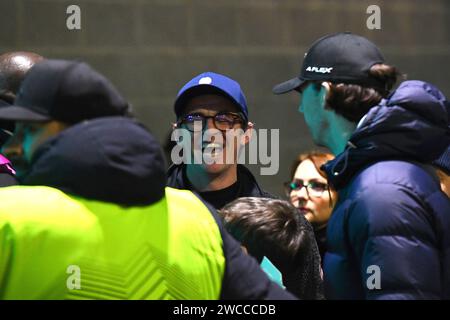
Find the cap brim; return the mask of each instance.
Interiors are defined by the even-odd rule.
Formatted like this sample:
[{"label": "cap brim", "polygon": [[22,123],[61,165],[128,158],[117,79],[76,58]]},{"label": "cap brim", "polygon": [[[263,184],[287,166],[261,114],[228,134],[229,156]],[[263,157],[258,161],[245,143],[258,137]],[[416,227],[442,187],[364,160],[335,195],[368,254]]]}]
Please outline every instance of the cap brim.
[{"label": "cap brim", "polygon": [[294,78],[279,84],[273,87],[272,92],[275,94],[283,94],[294,90],[303,84],[306,81],[297,77],[295,78]]},{"label": "cap brim", "polygon": [[0,120],[19,121],[31,121],[38,122],[52,120],[49,116],[38,113],[31,110],[31,109],[18,106],[9,106],[0,108]]}]

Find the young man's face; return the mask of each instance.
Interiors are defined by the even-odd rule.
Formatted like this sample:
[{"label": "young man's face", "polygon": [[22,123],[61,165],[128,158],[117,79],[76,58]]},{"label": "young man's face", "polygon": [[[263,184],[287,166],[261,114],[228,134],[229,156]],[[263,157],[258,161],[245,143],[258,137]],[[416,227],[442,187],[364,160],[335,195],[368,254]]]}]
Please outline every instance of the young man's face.
[{"label": "young man's face", "polygon": [[12,163],[18,178],[22,178],[30,168],[31,160],[37,148],[50,138],[58,134],[68,126],[60,121],[50,121],[45,123],[27,122],[16,122],[16,125],[14,134],[5,144],[2,148],[2,152]]},{"label": "young man's face", "polygon": [[[217,127],[218,121],[215,122],[213,118],[207,118],[205,124],[201,131],[191,133],[192,153],[201,146],[202,152],[208,152],[217,160],[215,163],[209,164],[202,162],[202,166],[207,173],[220,173],[232,167],[236,166],[238,153],[239,148],[242,144],[239,138],[227,139],[226,131]],[[194,97],[187,104],[184,110],[182,118],[188,116],[198,116],[211,117],[219,114],[236,119],[236,123],[232,124],[230,130],[243,129],[244,122],[242,118],[239,114],[239,109],[228,99],[220,95],[208,94]],[[216,141],[211,137],[203,135],[207,129],[215,129],[221,131],[222,141]],[[196,139],[201,139],[201,144],[194,142],[194,135]],[[197,124],[201,124],[198,120]]]},{"label": "young man's face", "polygon": [[329,128],[325,120],[323,111],[324,107],[323,91],[323,87],[320,86],[311,82],[307,82],[303,87],[301,91],[301,98],[299,107],[298,111],[304,115],[304,118],[307,125],[314,141],[318,145],[322,146],[326,146],[326,130]]}]

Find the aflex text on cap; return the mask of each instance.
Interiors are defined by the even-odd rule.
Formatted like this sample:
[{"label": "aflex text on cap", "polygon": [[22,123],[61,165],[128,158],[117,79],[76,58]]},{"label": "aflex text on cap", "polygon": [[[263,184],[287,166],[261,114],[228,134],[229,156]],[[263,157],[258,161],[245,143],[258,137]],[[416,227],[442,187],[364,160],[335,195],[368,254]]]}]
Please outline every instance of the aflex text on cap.
[{"label": "aflex text on cap", "polygon": [[206,72],[196,76],[183,86],[178,93],[174,106],[176,116],[179,118],[182,114],[182,112],[189,100],[197,96],[205,94],[218,94],[224,96],[232,101],[242,113],[246,121],[248,121],[248,110],[245,96],[238,82],[230,78],[223,75],[211,72]]},{"label": "aflex text on cap", "polygon": [[25,121],[41,122],[52,120],[57,120],[71,124],[77,123],[84,120],[108,116],[126,116],[130,114],[130,106],[127,102],[107,79],[84,62],[47,59],[34,65],[28,72],[21,85],[13,105],[0,108],[0,120]]},{"label": "aflex text on cap", "polygon": [[382,84],[368,74],[370,69],[374,64],[384,63],[384,58],[377,46],[366,38],[347,32],[343,32],[325,36],[315,41],[305,55],[299,76],[279,84],[273,88],[273,93],[277,94],[281,94],[289,92],[298,88],[306,81],[316,81],[321,80],[336,83],[349,83],[372,87],[379,87],[384,88]]}]

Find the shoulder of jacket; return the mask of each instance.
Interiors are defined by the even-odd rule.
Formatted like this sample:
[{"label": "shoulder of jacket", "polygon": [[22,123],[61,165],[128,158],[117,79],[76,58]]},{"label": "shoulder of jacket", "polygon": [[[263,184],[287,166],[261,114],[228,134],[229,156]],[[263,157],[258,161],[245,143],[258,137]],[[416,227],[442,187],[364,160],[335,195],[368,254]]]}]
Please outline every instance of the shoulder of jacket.
[{"label": "shoulder of jacket", "polygon": [[[23,232],[30,234],[46,231],[53,232],[61,235],[78,234],[95,227],[98,222],[97,217],[87,208],[80,202],[61,191],[52,187],[42,186],[15,186],[0,189],[0,226],[7,225],[15,230],[19,234]],[[70,226],[70,233],[67,227]]]}]

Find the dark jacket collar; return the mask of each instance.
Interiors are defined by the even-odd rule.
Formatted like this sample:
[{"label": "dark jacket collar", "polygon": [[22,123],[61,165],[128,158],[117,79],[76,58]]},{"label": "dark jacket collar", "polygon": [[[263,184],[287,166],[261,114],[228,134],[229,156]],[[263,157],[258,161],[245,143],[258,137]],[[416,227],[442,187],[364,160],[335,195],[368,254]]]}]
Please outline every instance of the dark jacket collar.
[{"label": "dark jacket collar", "polygon": [[[264,197],[275,198],[274,196],[263,190],[261,188],[253,175],[245,166],[238,164],[237,167],[238,172],[237,173],[239,185],[239,189],[238,193],[239,197]],[[171,165],[168,170],[167,177],[168,175],[168,180],[167,185],[174,188],[181,189],[192,189],[192,187],[187,179],[185,175],[186,165],[182,164],[180,165]]]}]

